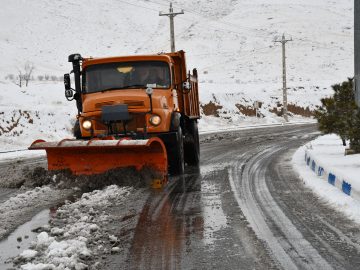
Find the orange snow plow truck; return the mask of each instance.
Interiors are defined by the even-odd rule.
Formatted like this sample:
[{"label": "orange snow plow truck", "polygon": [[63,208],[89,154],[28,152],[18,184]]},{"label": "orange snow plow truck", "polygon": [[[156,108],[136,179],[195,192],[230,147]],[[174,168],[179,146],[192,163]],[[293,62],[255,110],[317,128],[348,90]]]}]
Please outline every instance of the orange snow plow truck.
[{"label": "orange snow plow truck", "polygon": [[[197,122],[200,117],[197,71],[187,72],[184,50],[179,52],[140,56],[133,56],[102,58],[84,58],[79,54],[71,54],[68,60],[72,63],[73,69],[69,74],[64,74],[65,96],[70,101],[75,99],[78,111],[77,120],[74,127],[74,139],[67,139],[57,142],[36,141],[28,148],[36,150],[41,149],[47,150],[48,170],[59,170],[70,169],[74,175],[84,174],[89,175],[102,173],[112,169],[128,167],[134,167],[139,170],[146,166],[154,170],[164,180],[168,174],[182,174],[184,170],[184,163],[191,165],[199,165],[199,139]],[[70,74],[74,73],[75,88],[71,86]]]}]

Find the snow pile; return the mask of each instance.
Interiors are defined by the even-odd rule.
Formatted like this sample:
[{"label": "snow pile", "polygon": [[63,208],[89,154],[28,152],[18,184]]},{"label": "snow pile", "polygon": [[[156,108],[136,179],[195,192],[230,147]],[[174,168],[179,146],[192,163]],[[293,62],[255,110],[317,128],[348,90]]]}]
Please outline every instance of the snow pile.
[{"label": "snow pile", "polygon": [[360,223],[360,178],[359,155],[354,155],[344,156],[345,149],[340,138],[336,135],[326,135],[318,138],[297,150],[293,157],[292,161],[295,168],[307,186],[308,186],[316,193],[327,201],[331,205],[337,209],[342,211],[355,221]]},{"label": "snow pile", "polygon": [[[284,32],[293,37],[293,42],[287,43],[288,85],[288,101],[293,107],[288,111],[295,112],[291,119],[299,120],[302,108],[312,110],[320,103],[320,98],[332,94],[331,85],[342,81],[353,74],[353,1],[347,0],[340,1],[324,0],[317,1],[305,0],[300,2],[283,0],[272,1],[260,0],[246,0],[242,1],[224,0],[205,1],[175,0],[174,5],[175,10],[184,9],[186,14],[176,17],[176,47],[187,52],[188,69],[198,67],[200,96],[203,113],[211,115],[201,121],[200,130],[205,131],[209,125],[237,125],[247,122],[273,123],[283,121],[278,115],[282,100],[281,46],[273,42],[274,38],[281,36]],[[14,0],[4,0],[0,13],[0,23],[7,26],[0,29],[0,112],[0,125],[6,132],[0,135],[1,149],[14,149],[26,146],[37,138],[54,139],[70,136],[71,121],[77,112],[74,103],[67,103],[63,96],[63,89],[60,83],[51,84],[47,77],[55,76],[58,80],[61,75],[70,71],[71,65],[66,61],[69,54],[78,52],[85,56],[106,56],[156,53],[169,50],[169,18],[157,16],[159,11],[167,11],[169,2],[163,0],[157,1],[140,0],[135,2],[110,0],[104,5],[102,0],[59,1],[51,2],[47,0],[32,1]],[[34,78],[29,87],[20,89],[11,82],[28,60],[35,65]],[[262,105],[259,111],[265,119],[256,120],[254,116],[254,101],[260,101]],[[208,111],[205,106],[211,102],[216,106]],[[79,25],[87,26],[77,31]]]},{"label": "snow pile", "polygon": [[[65,241],[56,241],[54,237],[50,237],[47,232],[41,232],[37,237],[36,249],[43,252],[47,253],[47,257],[49,261],[54,263],[28,263],[21,266],[22,269],[66,269],[67,266],[70,269],[87,269],[87,266],[83,262],[78,262],[79,258],[85,260],[91,256],[91,253],[86,246],[87,239],[83,237],[78,237],[77,239],[73,239]],[[38,251],[29,249],[22,252],[19,256],[18,260],[22,259],[28,261],[30,261],[34,259],[38,253]]]},{"label": "snow pile", "polygon": [[19,255],[22,257],[28,259],[34,258],[37,254],[38,252],[34,250],[25,250]]},{"label": "snow pile", "polygon": [[25,270],[42,269],[89,269],[90,264],[99,266],[99,262],[90,261],[95,258],[99,258],[101,254],[108,254],[112,252],[117,252],[119,242],[115,241],[116,237],[112,235],[108,235],[104,229],[106,224],[111,222],[112,217],[104,212],[106,207],[124,202],[132,190],[132,188],[112,185],[102,190],[98,190],[88,193],[84,193],[80,199],[74,203],[68,202],[57,210],[55,218],[51,220],[50,226],[44,226],[42,231],[37,237],[37,241],[33,243],[31,249],[23,251],[13,262],[18,265],[22,263],[21,268]]}]

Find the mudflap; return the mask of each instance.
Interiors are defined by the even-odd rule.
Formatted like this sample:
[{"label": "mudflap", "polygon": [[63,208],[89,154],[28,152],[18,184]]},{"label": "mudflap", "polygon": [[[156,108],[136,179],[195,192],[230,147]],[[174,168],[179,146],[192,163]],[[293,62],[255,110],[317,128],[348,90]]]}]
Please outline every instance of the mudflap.
[{"label": "mudflap", "polygon": [[167,179],[167,158],[166,149],[161,139],[156,137],[144,140],[133,140],[128,138],[124,138],[119,140],[115,139],[93,139],[88,141],[82,140],[74,140],[66,139],[59,142],[47,142],[43,140],[37,140],[28,148],[31,150],[46,150],[48,165],[48,170],[64,170],[69,169],[74,175],[90,175],[103,173],[112,169],[130,167],[134,167],[138,170],[147,167],[155,172],[157,180],[163,182]]}]

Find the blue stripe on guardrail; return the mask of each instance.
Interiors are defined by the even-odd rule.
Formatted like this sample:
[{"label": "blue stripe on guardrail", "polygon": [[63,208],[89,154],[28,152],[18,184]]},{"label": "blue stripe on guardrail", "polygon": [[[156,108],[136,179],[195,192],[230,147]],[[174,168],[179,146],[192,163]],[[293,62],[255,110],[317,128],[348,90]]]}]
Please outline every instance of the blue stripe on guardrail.
[{"label": "blue stripe on guardrail", "polygon": [[328,179],[328,183],[335,186],[335,184],[336,176],[334,174],[330,173],[329,174]]},{"label": "blue stripe on guardrail", "polygon": [[351,184],[350,184],[345,181],[343,181],[342,186],[342,190],[345,194],[350,195],[351,193]]},{"label": "blue stripe on guardrail", "polygon": [[311,165],[311,169],[315,172],[316,164],[314,160],[313,160]]},{"label": "blue stripe on guardrail", "polygon": [[[311,158],[306,152],[305,157],[305,159],[307,166],[310,166],[312,171],[314,171],[319,176],[323,176],[325,173],[325,171],[323,167],[319,166],[317,170],[316,169],[316,163],[313,159],[312,161]],[[351,184],[345,181],[342,182],[342,186],[341,188],[343,192],[344,193],[350,196],[351,196],[351,192],[352,188]],[[328,176],[328,183],[334,186],[335,186],[336,179],[336,175],[332,174],[334,173],[329,173]]]},{"label": "blue stripe on guardrail", "polygon": [[319,165],[317,175],[319,176],[323,176],[324,174],[324,168],[323,168],[320,166]]}]

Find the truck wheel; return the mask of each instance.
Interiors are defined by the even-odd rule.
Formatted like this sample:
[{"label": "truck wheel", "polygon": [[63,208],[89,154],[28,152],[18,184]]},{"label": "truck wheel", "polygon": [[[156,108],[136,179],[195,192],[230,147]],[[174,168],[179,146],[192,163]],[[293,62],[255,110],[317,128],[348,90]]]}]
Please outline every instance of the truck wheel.
[{"label": "truck wheel", "polygon": [[175,175],[179,175],[184,173],[184,155],[183,136],[181,127],[179,127],[177,133],[177,139],[167,147],[169,167],[170,174]]},{"label": "truck wheel", "polygon": [[199,165],[200,157],[200,156],[199,136],[197,122],[195,121],[190,121],[188,125],[188,130],[189,134],[184,147],[185,153],[185,161],[188,165],[195,166]]},{"label": "truck wheel", "polygon": [[76,121],[73,128],[73,134],[76,139],[80,139],[82,138],[81,131],[80,127],[79,120],[76,120]]}]

